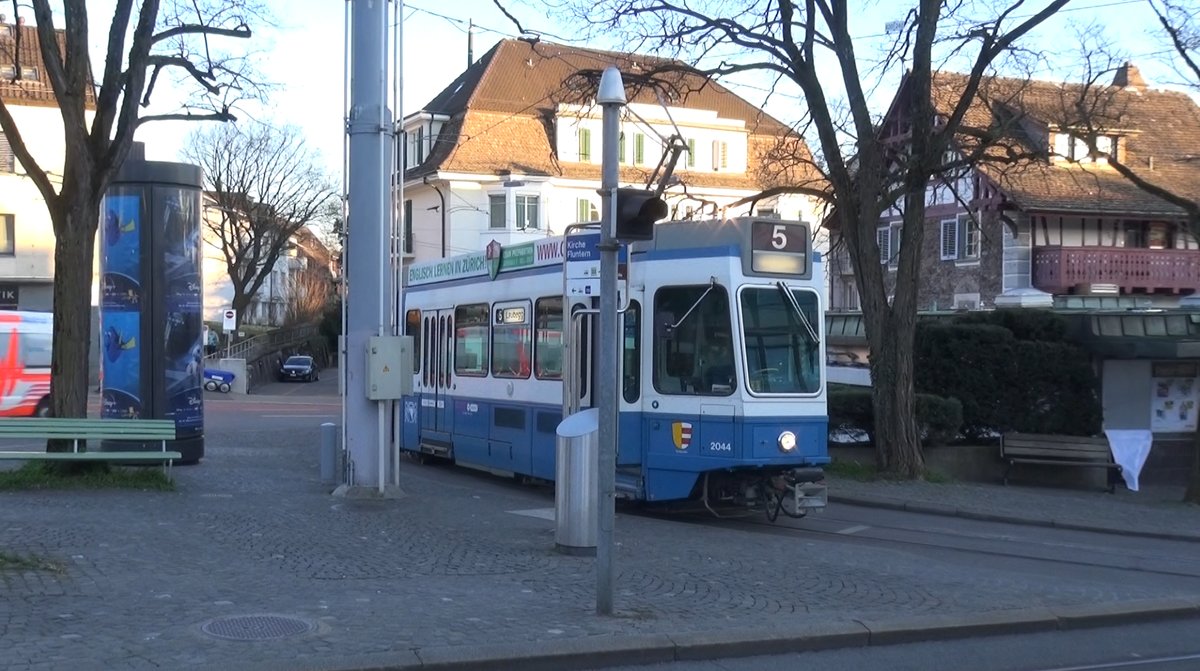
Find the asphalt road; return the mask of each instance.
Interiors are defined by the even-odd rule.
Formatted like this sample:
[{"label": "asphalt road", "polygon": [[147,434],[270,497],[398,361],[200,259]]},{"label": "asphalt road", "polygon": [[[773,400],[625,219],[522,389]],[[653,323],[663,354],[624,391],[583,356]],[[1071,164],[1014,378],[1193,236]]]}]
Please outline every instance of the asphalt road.
[{"label": "asphalt road", "polygon": [[775,656],[700,662],[689,662],[631,667],[609,667],[604,671],[778,671],[782,669],[818,669],[822,671],[1195,671],[1200,668],[1200,644],[1197,640],[1200,622],[1192,620],[1107,628],[878,647],[836,650]]}]

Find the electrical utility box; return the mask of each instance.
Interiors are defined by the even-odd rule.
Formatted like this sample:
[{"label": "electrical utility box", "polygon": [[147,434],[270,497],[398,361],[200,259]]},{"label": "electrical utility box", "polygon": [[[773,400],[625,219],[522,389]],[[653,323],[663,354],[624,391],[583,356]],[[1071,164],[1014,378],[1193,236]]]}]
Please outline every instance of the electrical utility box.
[{"label": "electrical utility box", "polygon": [[398,400],[403,396],[412,394],[413,390],[414,340],[412,336],[372,336],[369,340],[367,351],[366,395],[369,400]]}]

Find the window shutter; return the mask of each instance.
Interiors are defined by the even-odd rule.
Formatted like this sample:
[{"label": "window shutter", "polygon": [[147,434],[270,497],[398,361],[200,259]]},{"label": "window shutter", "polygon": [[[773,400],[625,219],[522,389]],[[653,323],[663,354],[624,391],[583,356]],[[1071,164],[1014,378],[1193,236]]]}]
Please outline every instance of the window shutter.
[{"label": "window shutter", "polygon": [[880,263],[884,264],[888,263],[891,257],[890,234],[890,227],[877,228],[877,243],[879,247],[880,255]]},{"label": "window shutter", "polygon": [[413,201],[407,198],[404,202],[403,218],[404,216],[403,241],[403,252],[407,254],[412,254],[414,249],[413,220]]},{"label": "window shutter", "polygon": [[7,136],[0,132],[0,172],[15,172],[16,163],[14,154],[8,141]]},{"label": "window shutter", "polygon": [[686,166],[690,168],[694,168],[696,164],[695,155],[695,139],[687,139],[688,152]]},{"label": "window shutter", "polygon": [[958,224],[957,220],[943,220],[941,223],[941,247],[940,258],[943,260],[953,260],[958,258],[958,251],[959,245],[958,234]]},{"label": "window shutter", "polygon": [[1071,143],[1071,139],[1069,135],[1065,133],[1056,133],[1054,136],[1054,144],[1053,151],[1056,156],[1064,158],[1070,158]]},{"label": "window shutter", "polygon": [[583,162],[587,162],[591,160],[591,136],[590,129],[582,128],[578,132],[578,143],[579,141],[578,153],[579,161]]},{"label": "window shutter", "polygon": [[624,132],[622,130],[619,134],[618,145],[618,162],[623,164],[626,160],[626,140]]},{"label": "window shutter", "polygon": [[644,161],[644,152],[645,136],[639,133],[634,135],[634,164],[642,164]]}]

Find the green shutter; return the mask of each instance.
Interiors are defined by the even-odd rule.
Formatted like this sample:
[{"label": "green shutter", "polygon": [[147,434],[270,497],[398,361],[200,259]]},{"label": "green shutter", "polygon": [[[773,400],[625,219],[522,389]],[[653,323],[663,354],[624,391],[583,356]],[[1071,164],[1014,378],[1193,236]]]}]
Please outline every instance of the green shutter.
[{"label": "green shutter", "polygon": [[642,164],[644,161],[644,144],[645,136],[639,133],[634,135],[634,164]]},{"label": "green shutter", "polygon": [[583,128],[578,130],[579,148],[579,160],[582,162],[587,162],[591,160],[591,138],[590,129]]},{"label": "green shutter", "polygon": [[696,158],[695,155],[695,139],[687,139],[688,153],[686,164],[687,167],[691,168],[695,167]]}]

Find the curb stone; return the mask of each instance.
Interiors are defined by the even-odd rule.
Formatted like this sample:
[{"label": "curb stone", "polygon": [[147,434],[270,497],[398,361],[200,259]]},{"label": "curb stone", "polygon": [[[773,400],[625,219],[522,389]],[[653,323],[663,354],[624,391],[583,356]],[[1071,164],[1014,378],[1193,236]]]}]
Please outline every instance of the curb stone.
[{"label": "curb stone", "polygon": [[[932,616],[835,622],[799,630],[789,628],[744,630],[680,635],[600,636],[549,643],[529,643],[493,646],[464,646],[420,648],[393,655],[391,663],[357,664],[351,660],[337,671],[493,671],[519,668],[523,671],[581,671],[616,666],[632,666],[687,661],[699,661],[846,648],[858,648],[992,636],[1059,631],[1200,617],[1200,597],[1140,600],[1117,603],[988,612],[961,616]],[[333,671],[332,667],[311,667],[323,671]]]},{"label": "curb stone", "polygon": [[1059,521],[1052,518],[1009,515],[996,513],[972,511],[945,505],[909,502],[905,500],[830,494],[829,502],[909,512],[957,517],[982,521],[1100,533],[1165,540],[1200,543],[1200,534],[1147,531],[1132,529],[1120,529],[1103,526]]}]

